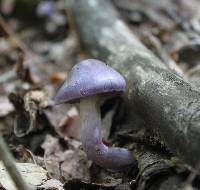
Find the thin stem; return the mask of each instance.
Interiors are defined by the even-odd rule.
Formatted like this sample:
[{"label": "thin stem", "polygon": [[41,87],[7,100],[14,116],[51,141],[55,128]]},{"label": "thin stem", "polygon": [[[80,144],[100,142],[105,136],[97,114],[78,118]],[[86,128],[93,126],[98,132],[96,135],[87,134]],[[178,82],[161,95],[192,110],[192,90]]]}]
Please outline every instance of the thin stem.
[{"label": "thin stem", "polygon": [[80,100],[80,107],[81,123],[82,127],[81,132],[81,138],[83,145],[83,147],[88,156],[88,158],[92,160],[97,164],[105,168],[116,169],[120,169],[129,165],[133,163],[133,158],[131,152],[124,148],[110,147],[112,148],[110,148],[103,144],[102,140],[101,129],[101,123],[100,106],[98,96],[94,96],[90,97],[84,98]]},{"label": "thin stem", "polygon": [[0,136],[0,161],[1,159],[3,163],[7,170],[9,174],[16,186],[18,190],[27,190],[29,189],[26,183],[23,179],[17,168],[15,164],[14,158],[13,157],[9,151],[7,146],[1,134]]}]

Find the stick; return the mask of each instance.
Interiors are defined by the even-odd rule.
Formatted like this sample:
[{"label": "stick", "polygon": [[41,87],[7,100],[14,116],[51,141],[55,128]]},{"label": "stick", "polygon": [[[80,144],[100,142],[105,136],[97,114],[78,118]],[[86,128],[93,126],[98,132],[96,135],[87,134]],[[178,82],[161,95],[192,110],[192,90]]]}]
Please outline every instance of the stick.
[{"label": "stick", "polygon": [[2,136],[0,134],[0,161],[1,159],[3,163],[7,170],[9,174],[16,186],[18,190],[27,190],[29,189],[27,185],[23,179],[17,168],[15,164],[15,162],[11,154],[8,149],[7,145],[6,145],[4,140]]}]

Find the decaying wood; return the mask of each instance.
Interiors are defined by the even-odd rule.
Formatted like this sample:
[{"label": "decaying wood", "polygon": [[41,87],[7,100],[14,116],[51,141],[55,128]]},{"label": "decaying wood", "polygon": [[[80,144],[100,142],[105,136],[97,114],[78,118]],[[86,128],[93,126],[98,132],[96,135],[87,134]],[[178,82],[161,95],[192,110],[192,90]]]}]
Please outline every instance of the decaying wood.
[{"label": "decaying wood", "polygon": [[[128,104],[130,113],[134,115],[137,113],[144,122],[145,126],[154,131],[154,134],[159,135],[160,139],[167,145],[172,152],[194,167],[200,162],[200,153],[199,149],[200,143],[200,93],[189,84],[182,78],[174,73],[139,42],[120,19],[108,1],[100,0],[79,0],[71,4],[74,17],[82,43],[93,57],[103,60],[112,67],[119,71],[125,78],[127,82],[127,90],[124,99]],[[134,125],[135,121],[133,118],[132,122]]]}]

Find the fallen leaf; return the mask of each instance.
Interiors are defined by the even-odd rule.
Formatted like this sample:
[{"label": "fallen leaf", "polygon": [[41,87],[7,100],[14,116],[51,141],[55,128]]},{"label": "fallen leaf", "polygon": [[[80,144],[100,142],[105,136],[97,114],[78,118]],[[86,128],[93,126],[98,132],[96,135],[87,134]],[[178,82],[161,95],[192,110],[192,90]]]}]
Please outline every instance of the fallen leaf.
[{"label": "fallen leaf", "polygon": [[[34,189],[36,189],[36,186],[39,186],[40,184],[48,179],[47,175],[47,171],[35,164],[29,163],[16,163],[18,169],[24,179],[27,183],[29,185]],[[0,164],[0,180],[3,187],[8,190],[17,190],[17,189],[12,181],[5,168],[1,161]]]},{"label": "fallen leaf", "polygon": [[80,120],[77,108],[74,106],[64,104],[64,105],[55,106],[49,109],[44,110],[45,114],[47,115],[48,119],[53,127],[54,127],[56,131],[62,138],[69,137],[77,139],[80,139]]},{"label": "fallen leaf", "polygon": [[80,148],[81,143],[75,143],[73,139],[71,144],[71,139],[68,139],[67,143],[69,149],[65,150],[63,150],[63,148],[59,143],[58,139],[49,135],[47,135],[44,142],[42,146],[45,152],[44,160],[45,164],[47,170],[51,176],[57,179],[63,178],[66,180],[77,178],[84,180],[88,180],[90,179],[90,175],[89,168],[91,164],[86,155]]}]

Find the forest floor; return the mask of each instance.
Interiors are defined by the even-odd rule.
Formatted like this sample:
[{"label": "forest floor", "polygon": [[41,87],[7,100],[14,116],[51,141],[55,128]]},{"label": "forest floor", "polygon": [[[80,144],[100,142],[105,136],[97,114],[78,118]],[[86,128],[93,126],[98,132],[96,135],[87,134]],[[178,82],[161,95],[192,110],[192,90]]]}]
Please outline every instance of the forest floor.
[{"label": "forest floor", "polygon": [[[137,169],[126,171],[119,171],[115,172],[103,169],[89,161],[82,149],[80,138],[80,122],[78,106],[68,104],[55,106],[53,100],[61,84],[67,79],[70,70],[77,62],[90,57],[80,45],[78,34],[73,24],[73,20],[67,8],[64,0],[26,1],[12,0],[2,0],[0,8],[0,122],[0,132],[4,137],[19,166],[21,172],[33,189],[86,189],[103,189],[108,190],[136,189]],[[113,4],[125,22],[142,43],[164,62],[186,79],[199,90],[200,86],[200,67],[199,63],[200,53],[200,2],[196,0],[167,0],[163,1],[153,0],[126,0],[120,1],[112,0]],[[113,132],[111,127],[117,106],[116,105],[117,100],[113,100],[102,105],[103,127],[104,141],[108,144],[123,144],[124,139],[123,132],[117,131]],[[198,187],[197,177],[194,173],[187,172],[184,177],[185,185],[182,189],[188,190]],[[0,189],[10,190],[15,189],[7,178],[2,165],[0,165]]]}]

